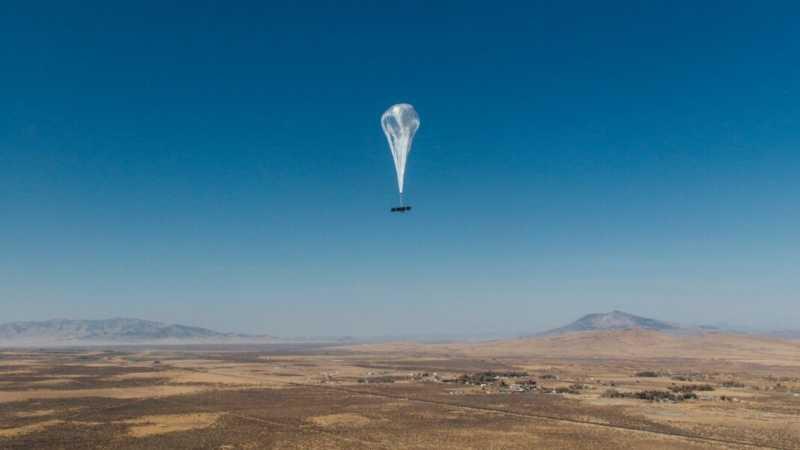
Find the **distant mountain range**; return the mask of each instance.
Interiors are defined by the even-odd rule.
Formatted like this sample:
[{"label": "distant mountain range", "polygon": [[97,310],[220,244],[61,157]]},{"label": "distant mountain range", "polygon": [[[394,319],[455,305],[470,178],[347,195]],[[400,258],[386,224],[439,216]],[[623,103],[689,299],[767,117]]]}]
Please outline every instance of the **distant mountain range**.
[{"label": "distant mountain range", "polygon": [[128,318],[116,318],[103,320],[84,320],[54,319],[45,321],[15,322],[0,325],[0,345],[58,345],[87,344],[186,343],[264,342],[273,339],[268,336],[255,336],[240,334],[218,332],[204,328]]},{"label": "distant mountain range", "polygon": [[616,310],[608,313],[596,313],[586,315],[568,325],[536,334],[536,336],[551,336],[577,332],[610,330],[641,329],[659,331],[675,331],[683,328],[678,325],[653,319],[642,317]]},{"label": "distant mountain range", "polygon": [[[82,345],[157,344],[212,344],[311,343],[344,344],[360,342],[382,342],[394,340],[427,341],[478,341],[496,337],[492,336],[466,335],[462,336],[438,335],[390,336],[366,338],[340,337],[299,337],[284,339],[269,336],[219,332],[205,328],[129,318],[117,318],[102,320],[80,320],[58,319],[0,324],[0,346],[59,346]],[[800,339],[800,331],[791,330],[775,331],[760,331],[737,329],[727,326],[682,326],[677,324],[639,316],[615,310],[608,313],[588,314],[567,325],[528,336],[533,337],[550,337],[583,332],[629,330],[644,330],[676,335],[701,335],[708,332],[773,337],[788,339]],[[509,333],[505,338],[513,337]]]}]

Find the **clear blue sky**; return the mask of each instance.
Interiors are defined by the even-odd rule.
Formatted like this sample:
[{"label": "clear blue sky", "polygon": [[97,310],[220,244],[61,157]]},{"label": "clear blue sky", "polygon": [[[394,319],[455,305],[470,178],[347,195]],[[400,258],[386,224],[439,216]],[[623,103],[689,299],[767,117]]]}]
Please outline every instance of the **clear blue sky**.
[{"label": "clear blue sky", "polygon": [[[272,2],[11,2],[4,3],[0,20],[0,321],[128,316],[199,325],[224,330],[293,335],[373,335],[426,332],[532,331],[561,324],[584,313],[618,309],[668,320],[787,327],[800,323],[800,8],[796,2],[520,2],[520,6],[481,2],[292,2],[301,6],[277,6]],[[397,203],[394,170],[378,117],[397,101],[415,104],[422,122],[409,162],[405,190],[414,210],[403,217],[386,211]]]}]

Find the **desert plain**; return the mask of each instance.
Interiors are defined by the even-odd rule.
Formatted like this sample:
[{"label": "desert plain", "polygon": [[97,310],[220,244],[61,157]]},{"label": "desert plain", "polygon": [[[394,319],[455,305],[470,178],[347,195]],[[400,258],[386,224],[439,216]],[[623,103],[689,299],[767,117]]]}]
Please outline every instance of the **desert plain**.
[{"label": "desert plain", "polygon": [[391,342],[362,345],[302,344],[55,348],[46,349],[12,348],[0,350],[0,449],[434,449],[800,449],[800,342],[722,333],[675,336],[647,330],[623,330],[484,342],[413,343]]}]

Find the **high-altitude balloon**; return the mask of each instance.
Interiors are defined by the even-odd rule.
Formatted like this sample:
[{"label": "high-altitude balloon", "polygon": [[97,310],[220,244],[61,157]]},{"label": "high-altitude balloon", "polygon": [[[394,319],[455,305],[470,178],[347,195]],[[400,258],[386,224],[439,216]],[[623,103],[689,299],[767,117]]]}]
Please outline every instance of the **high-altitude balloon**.
[{"label": "high-altitude balloon", "polygon": [[405,103],[401,103],[392,106],[384,112],[381,118],[381,124],[388,141],[391,152],[393,157],[396,170],[398,187],[402,202],[402,195],[404,187],[404,177],[407,159],[412,146],[412,142],[420,123],[419,117],[413,106]]}]

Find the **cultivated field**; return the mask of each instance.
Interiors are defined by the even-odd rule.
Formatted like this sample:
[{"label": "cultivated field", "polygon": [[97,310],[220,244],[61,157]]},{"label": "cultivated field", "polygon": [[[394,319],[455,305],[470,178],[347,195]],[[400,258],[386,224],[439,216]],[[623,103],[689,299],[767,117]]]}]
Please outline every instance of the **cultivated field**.
[{"label": "cultivated field", "polygon": [[344,347],[301,345],[36,350],[7,350],[0,353],[0,449],[71,449],[94,448],[137,449],[335,449],[339,448],[460,449],[615,449],[800,448],[800,343],[715,334],[679,338],[636,330],[473,344],[416,344],[398,343]]}]

